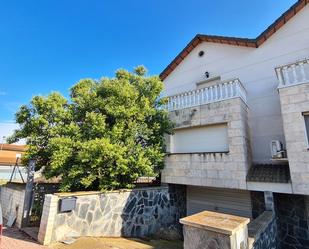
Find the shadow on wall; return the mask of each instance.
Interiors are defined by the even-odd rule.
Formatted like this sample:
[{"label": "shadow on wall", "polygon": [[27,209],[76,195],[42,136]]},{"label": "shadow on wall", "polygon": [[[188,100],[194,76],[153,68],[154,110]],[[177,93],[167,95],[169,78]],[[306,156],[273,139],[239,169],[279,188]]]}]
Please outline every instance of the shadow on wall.
[{"label": "shadow on wall", "polygon": [[309,248],[309,203],[308,196],[297,195],[283,194],[274,194],[275,204],[278,221],[280,248]]},{"label": "shadow on wall", "polygon": [[178,220],[186,215],[186,198],[185,200],[186,191],[185,186],[179,185],[169,185],[168,189],[144,189],[137,191],[132,191],[125,205],[121,216],[122,226],[121,235],[127,237],[145,237],[152,236],[163,239],[174,240],[182,239],[182,227]]},{"label": "shadow on wall", "polygon": [[[52,195],[48,197],[44,207],[39,236],[39,239],[45,243],[60,241],[73,233],[75,237],[83,236],[106,237],[135,237],[140,238],[154,236],[163,238],[180,239],[182,232],[182,228],[178,220],[186,214],[186,190],[185,186],[177,185],[171,185],[168,187],[155,187],[129,190],[106,192],[108,193],[90,192],[85,192],[75,195],[76,199],[76,205],[73,211],[62,213],[47,210],[57,210],[49,207],[57,206],[59,199],[68,197],[68,194],[60,195]],[[75,196],[73,192],[71,196]]]}]

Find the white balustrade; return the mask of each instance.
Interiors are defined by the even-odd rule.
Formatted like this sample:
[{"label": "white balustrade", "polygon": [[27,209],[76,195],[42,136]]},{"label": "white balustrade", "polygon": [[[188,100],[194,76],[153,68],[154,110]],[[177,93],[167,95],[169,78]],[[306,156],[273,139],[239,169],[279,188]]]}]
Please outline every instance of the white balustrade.
[{"label": "white balustrade", "polygon": [[309,84],[309,59],[304,59],[306,60],[297,61],[297,62],[285,65],[275,68],[275,69],[279,83],[279,88],[282,87],[298,84],[306,83],[307,81]]},{"label": "white balustrade", "polygon": [[167,108],[170,111],[191,107],[209,103],[220,101],[232,98],[238,97],[242,98],[245,103],[246,101],[246,91],[239,79],[234,79],[229,81],[220,83],[215,85],[191,91],[168,97]]}]

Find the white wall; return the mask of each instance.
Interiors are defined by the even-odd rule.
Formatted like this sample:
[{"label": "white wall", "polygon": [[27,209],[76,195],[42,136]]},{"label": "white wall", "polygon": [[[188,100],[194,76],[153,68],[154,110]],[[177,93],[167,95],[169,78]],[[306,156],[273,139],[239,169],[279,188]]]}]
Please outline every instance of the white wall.
[{"label": "white wall", "polygon": [[[298,60],[309,56],[309,6],[307,6],[295,16],[261,46],[258,48],[249,48],[205,42],[197,46],[169,76],[164,80],[165,86],[165,95],[171,95],[188,90],[196,88],[196,83],[204,79],[204,72],[207,71],[213,76],[220,75],[222,80],[233,78],[239,78],[244,85],[248,93],[248,103],[250,110],[249,122],[251,133],[251,140],[253,152],[253,160],[260,162],[269,162],[270,158],[269,141],[277,139],[285,143],[284,139],[279,97],[277,90],[278,83],[274,69],[276,66]],[[198,54],[203,49],[205,53],[203,57],[199,57]]]},{"label": "white wall", "polygon": [[25,191],[25,184],[7,184],[9,185],[5,185],[1,186],[0,198],[0,202],[2,210],[2,214],[5,219],[7,219],[11,216],[16,216],[16,227],[21,228],[24,201]]},{"label": "white wall", "polygon": [[219,124],[217,125],[210,125],[176,130],[174,135],[171,137],[172,143],[172,148],[171,153],[189,153],[204,152],[202,153],[209,152],[227,152],[229,149],[228,143],[227,124]]}]

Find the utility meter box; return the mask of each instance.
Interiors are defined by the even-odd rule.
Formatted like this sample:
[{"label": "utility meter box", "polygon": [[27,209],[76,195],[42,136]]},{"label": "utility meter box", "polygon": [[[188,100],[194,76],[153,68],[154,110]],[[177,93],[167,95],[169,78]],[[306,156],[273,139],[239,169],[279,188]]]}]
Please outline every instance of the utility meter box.
[{"label": "utility meter box", "polygon": [[69,212],[75,209],[76,203],[77,198],[75,197],[65,197],[67,198],[63,198],[59,200],[59,212]]}]

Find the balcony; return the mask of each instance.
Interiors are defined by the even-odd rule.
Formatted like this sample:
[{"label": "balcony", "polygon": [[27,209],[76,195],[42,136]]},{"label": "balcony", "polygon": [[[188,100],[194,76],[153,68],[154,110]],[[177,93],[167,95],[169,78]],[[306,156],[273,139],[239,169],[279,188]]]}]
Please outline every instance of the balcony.
[{"label": "balcony", "polygon": [[174,122],[175,126],[174,134],[167,138],[167,148],[169,153],[165,159],[165,167],[162,173],[162,182],[176,184],[195,185],[209,187],[218,187],[242,189],[246,189],[246,177],[251,156],[250,151],[249,133],[247,119],[248,121],[248,107],[246,104],[246,91],[238,79],[234,79],[226,82],[217,83],[204,88],[182,93],[168,98],[167,108],[169,111],[169,117]]},{"label": "balcony", "polygon": [[242,99],[246,104],[246,91],[239,79],[234,79],[228,81],[222,82],[218,84],[207,87],[186,92],[171,96],[168,97],[168,102],[166,106],[167,110],[172,111],[201,105],[220,101],[234,98],[238,97]]},{"label": "balcony", "polygon": [[309,82],[309,59],[304,59],[306,60],[302,60],[289,64],[288,64],[275,68],[277,76],[279,83],[278,88],[280,88],[294,85],[301,84]]}]

